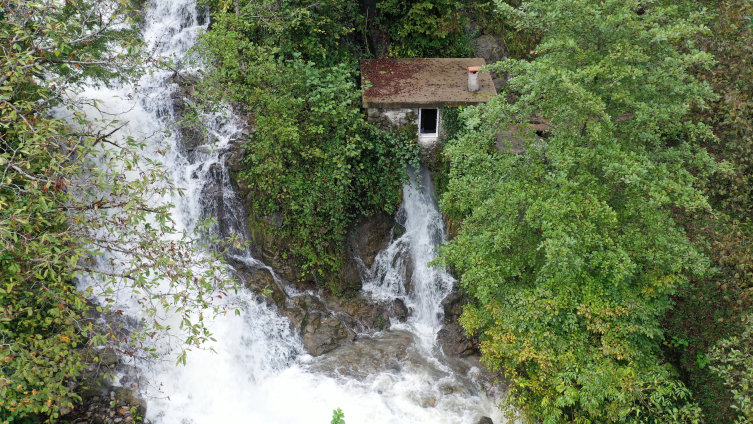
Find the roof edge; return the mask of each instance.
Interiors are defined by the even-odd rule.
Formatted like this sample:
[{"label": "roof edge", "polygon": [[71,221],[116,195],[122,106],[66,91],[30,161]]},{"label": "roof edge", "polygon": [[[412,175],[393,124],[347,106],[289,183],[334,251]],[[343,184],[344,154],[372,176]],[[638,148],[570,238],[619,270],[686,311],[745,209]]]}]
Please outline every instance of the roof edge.
[{"label": "roof edge", "polygon": [[491,95],[484,95],[484,96],[475,101],[452,101],[430,102],[390,102],[368,101],[363,100],[363,108],[379,108],[386,109],[409,108],[431,108],[454,107],[478,105],[490,101],[493,96]]}]

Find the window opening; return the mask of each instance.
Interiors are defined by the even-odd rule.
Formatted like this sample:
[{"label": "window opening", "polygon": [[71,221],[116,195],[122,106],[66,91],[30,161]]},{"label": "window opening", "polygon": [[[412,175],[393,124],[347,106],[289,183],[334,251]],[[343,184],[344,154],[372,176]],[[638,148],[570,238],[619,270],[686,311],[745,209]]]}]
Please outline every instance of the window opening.
[{"label": "window opening", "polygon": [[419,119],[420,123],[419,128],[419,135],[425,135],[436,136],[438,131],[437,132],[438,124],[438,109],[421,109]]}]

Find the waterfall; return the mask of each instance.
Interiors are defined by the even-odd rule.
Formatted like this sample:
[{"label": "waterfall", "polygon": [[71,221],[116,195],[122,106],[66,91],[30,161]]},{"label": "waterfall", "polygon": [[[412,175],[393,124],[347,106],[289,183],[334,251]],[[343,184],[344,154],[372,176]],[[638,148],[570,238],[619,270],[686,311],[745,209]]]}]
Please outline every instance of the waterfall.
[{"label": "waterfall", "polygon": [[[404,186],[403,203],[397,215],[397,221],[405,227],[405,233],[391,243],[388,248],[379,253],[372,268],[366,272],[366,282],[363,289],[377,299],[386,301],[397,298],[401,299],[412,312],[407,328],[416,333],[425,348],[431,348],[434,344],[437,332],[441,326],[442,312],[441,301],[451,292],[454,280],[445,269],[428,265],[436,256],[436,248],[445,241],[445,230],[442,216],[437,207],[434,188],[428,171],[422,166],[418,171],[409,169],[410,181]],[[406,267],[411,267],[410,282],[403,281]],[[405,282],[410,287],[410,291],[405,289]]]},{"label": "waterfall", "polygon": [[[132,362],[143,383],[138,387],[148,403],[147,418],[156,424],[266,423],[328,423],[335,408],[343,408],[347,424],[414,423],[475,424],[481,416],[491,416],[496,424],[505,422],[495,404],[473,379],[479,370],[449,363],[436,346],[436,335],[442,324],[441,300],[450,292],[454,280],[445,270],[427,265],[435,257],[435,248],[445,240],[445,232],[428,173],[424,169],[411,172],[411,180],[405,187],[399,219],[407,231],[379,255],[372,270],[367,270],[365,292],[384,300],[401,298],[413,313],[406,324],[393,323],[392,329],[352,344],[363,353],[359,360],[377,352],[387,356],[391,347],[400,351],[389,358],[390,367],[374,370],[362,379],[339,372],[338,349],[317,359],[307,355],[297,334],[289,327],[289,321],[251,292],[243,292],[235,299],[245,307],[240,316],[223,316],[210,324],[217,340],[206,349],[189,352],[186,366],[175,366],[168,343],[156,345],[165,356],[163,362]],[[231,215],[242,211],[224,165],[224,154],[242,130],[231,116],[207,120],[210,143],[189,155],[177,148],[175,136],[162,132],[175,118],[173,97],[176,87],[169,72],[158,72],[141,79],[137,92],[130,88],[91,87],[78,95],[101,100],[97,112],[121,114],[121,120],[130,122],[121,135],[148,139],[150,152],[167,151],[166,156],[153,156],[164,163],[177,185],[186,189],[185,196],[165,200],[175,203],[174,218],[179,228],[192,229],[209,207],[206,190],[215,190],[214,202]],[[144,35],[159,55],[172,57],[178,66],[200,31],[207,28],[208,16],[191,0],[153,0],[146,11]],[[125,295],[117,299],[118,307],[138,320],[139,308]],[[234,258],[244,263],[264,266],[247,251],[234,251]],[[401,267],[413,269],[409,290],[399,274]],[[234,216],[231,231],[244,232],[242,216]],[[116,380],[129,378],[118,374]]]}]

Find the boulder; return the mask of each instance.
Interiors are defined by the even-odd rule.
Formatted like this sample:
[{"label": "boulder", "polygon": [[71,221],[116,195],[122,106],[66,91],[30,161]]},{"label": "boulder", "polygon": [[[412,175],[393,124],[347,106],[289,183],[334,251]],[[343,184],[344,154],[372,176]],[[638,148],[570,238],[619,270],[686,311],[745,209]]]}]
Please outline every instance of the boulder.
[{"label": "boulder", "polygon": [[441,303],[444,313],[445,322],[452,323],[457,322],[457,320],[462,313],[462,307],[470,301],[462,290],[454,290],[444,298]]},{"label": "boulder", "polygon": [[306,321],[305,325],[301,327],[301,339],[306,350],[313,356],[319,356],[336,348],[342,344],[355,339],[355,333],[351,330],[345,327],[339,319],[318,311],[313,311],[306,314]]},{"label": "boulder", "polygon": [[462,327],[457,324],[448,324],[437,333],[437,339],[442,348],[442,349],[446,356],[455,356],[463,358],[472,355],[478,351],[478,347],[475,340],[466,336],[465,332]]},{"label": "boulder", "polygon": [[410,347],[415,341],[415,336],[408,332],[398,331],[382,332],[372,338],[359,338],[355,343],[351,343],[330,352],[314,361],[311,365],[311,370],[335,377],[347,376],[361,380],[381,371],[399,371],[407,361],[419,363],[424,359],[417,356],[411,360],[408,356],[415,355],[419,352]]},{"label": "boulder", "polygon": [[486,34],[475,39],[476,53],[477,57],[485,58],[487,65],[501,60],[507,57],[507,52],[502,37]]},{"label": "boulder", "polygon": [[409,311],[407,307],[404,302],[400,299],[395,299],[387,305],[387,312],[389,317],[397,319],[401,323],[406,321],[409,315]]},{"label": "boulder", "polygon": [[391,240],[391,232],[394,222],[390,216],[384,213],[379,213],[372,216],[361,216],[357,224],[351,232],[351,241],[353,249],[367,268],[370,268],[373,264],[377,254],[388,246]]},{"label": "boulder", "polygon": [[123,407],[132,408],[136,408],[136,413],[140,416],[145,416],[147,408],[146,406],[146,402],[144,401],[135,394],[133,390],[127,387],[117,387],[115,394],[115,398],[119,406]]},{"label": "boulder", "polygon": [[485,417],[481,417],[476,423],[477,424],[494,424],[493,420],[489,417],[483,416]]},{"label": "boulder", "polygon": [[287,300],[280,308],[280,312],[290,320],[291,329],[297,329],[307,352],[313,356],[319,356],[355,339],[356,334],[352,329],[354,322],[345,323],[350,317],[346,315],[341,319],[339,314],[329,310],[318,298],[308,295],[302,295]]}]

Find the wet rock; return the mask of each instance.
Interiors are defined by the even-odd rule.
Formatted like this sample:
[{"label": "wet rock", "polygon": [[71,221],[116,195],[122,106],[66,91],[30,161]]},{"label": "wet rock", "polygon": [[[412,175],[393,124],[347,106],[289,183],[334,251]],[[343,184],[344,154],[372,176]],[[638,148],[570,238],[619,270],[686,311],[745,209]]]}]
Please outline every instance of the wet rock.
[{"label": "wet rock", "polygon": [[331,316],[327,316],[320,312],[311,312],[306,315],[306,323],[301,329],[301,339],[304,346],[309,353],[313,356],[319,356],[336,348],[346,342],[353,340],[355,337],[355,333],[345,327],[339,319]]},{"label": "wet rock", "polygon": [[206,142],[206,138],[200,122],[192,122],[184,119],[192,110],[194,102],[192,98],[194,91],[194,85],[196,81],[193,77],[181,74],[179,77],[174,79],[178,86],[171,94],[171,99],[173,106],[173,110],[179,120],[176,124],[177,127],[179,148],[184,152],[190,154],[191,153]]},{"label": "wet rock", "polygon": [[132,389],[125,387],[118,387],[116,390],[115,398],[118,404],[127,408],[118,412],[123,415],[134,407],[138,416],[146,416],[147,407],[146,402],[137,396]]},{"label": "wet rock", "polygon": [[399,223],[395,223],[394,227],[393,228],[393,240],[397,239],[400,237],[405,234],[406,230],[404,226],[403,225]]},{"label": "wet rock", "polygon": [[437,333],[437,339],[442,348],[443,352],[448,356],[454,356],[465,357],[473,354],[477,352],[477,344],[474,339],[467,337],[464,330],[458,324],[448,324]]},{"label": "wet rock", "polygon": [[246,167],[243,161],[245,155],[242,147],[238,147],[230,150],[227,154],[225,158],[225,163],[227,168],[232,172],[238,172],[243,171]]},{"label": "wet rock", "polygon": [[246,150],[245,146],[251,134],[256,131],[250,127],[246,127],[237,133],[234,134],[230,143],[227,153],[225,153],[225,158],[224,162],[226,167],[232,172],[240,172],[247,168],[244,161]]},{"label": "wet rock", "polygon": [[81,389],[80,395],[84,397],[95,396],[102,396],[107,394],[113,382],[111,374],[109,367],[105,367],[98,363],[94,362],[95,363],[89,363],[82,373],[79,385]]},{"label": "wet rock", "polygon": [[[347,376],[361,380],[375,373],[382,371],[400,371],[409,358],[409,350],[414,341],[414,335],[410,333],[401,331],[389,331],[391,332],[380,333],[376,336],[371,338],[360,338],[354,343],[348,344],[330,352],[313,362],[310,366],[311,370],[335,377]],[[415,358],[415,362],[421,361],[421,358]]]},{"label": "wet rock", "polygon": [[394,299],[387,307],[389,317],[397,319],[400,322],[405,322],[409,315],[409,310],[401,299]]},{"label": "wet rock", "polygon": [[462,290],[454,290],[442,300],[441,305],[443,309],[445,321],[449,323],[455,323],[462,313],[463,306],[469,302],[469,299]]},{"label": "wet rock", "polygon": [[[210,216],[216,219],[215,229],[211,231],[222,241],[231,239],[238,234],[248,234],[247,223],[248,212],[235,184],[225,167],[218,163],[211,163],[206,176],[207,180],[202,188],[200,200],[203,210],[202,217]],[[227,248],[231,255],[241,255],[245,254],[245,249],[220,243],[217,248]]]},{"label": "wet rock", "polygon": [[230,257],[227,262],[233,267],[234,273],[239,279],[245,287],[249,288],[258,293],[266,293],[266,297],[274,302],[279,306],[283,305],[286,298],[285,293],[276,280],[269,269],[258,264],[253,263],[251,264],[242,262],[238,259]]},{"label": "wet rock", "polygon": [[96,352],[96,356],[99,363],[105,366],[116,365],[120,362],[119,355],[112,349],[108,348]]},{"label": "wet rock", "polygon": [[79,424],[86,424],[143,423],[146,410],[146,403],[138,397],[135,391],[127,387],[112,387],[110,392],[100,396],[83,396],[80,402],[76,403],[75,408],[61,408],[61,416],[64,412],[65,417],[53,422],[60,424],[68,423]]},{"label": "wet rock", "polygon": [[436,399],[432,397],[421,398],[420,404],[423,408],[434,407],[436,406]]},{"label": "wet rock", "polygon": [[315,357],[321,355],[355,339],[356,333],[352,330],[353,322],[346,323],[348,316],[339,317],[334,312],[327,309],[324,303],[315,297],[308,295],[303,295],[286,300],[280,307],[280,312],[290,320],[292,329],[297,329],[301,337],[302,342],[308,353]]},{"label": "wet rock", "polygon": [[485,417],[481,417],[476,423],[477,424],[494,424],[493,420],[489,417],[483,416]]}]

